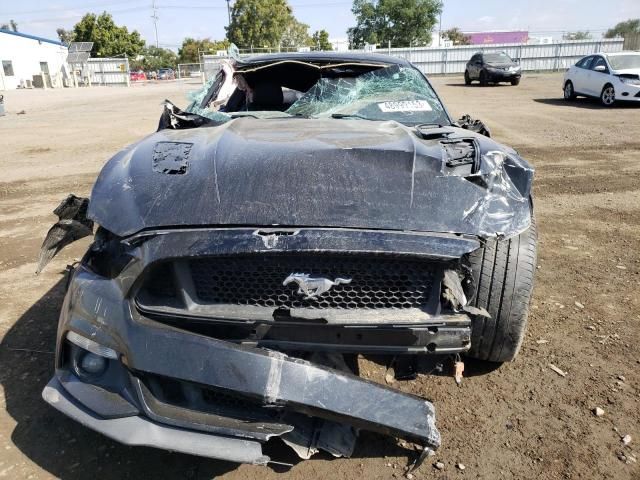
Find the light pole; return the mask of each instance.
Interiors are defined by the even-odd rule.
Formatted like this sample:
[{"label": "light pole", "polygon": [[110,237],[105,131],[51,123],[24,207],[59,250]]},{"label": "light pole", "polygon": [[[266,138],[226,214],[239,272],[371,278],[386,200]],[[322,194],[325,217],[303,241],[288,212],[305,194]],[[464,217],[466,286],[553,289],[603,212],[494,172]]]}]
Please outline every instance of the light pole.
[{"label": "light pole", "polygon": [[157,21],[158,21],[157,8],[155,2],[155,0],[152,0],[152,5],[153,13],[151,17],[153,19],[155,32],[155,38],[156,48],[159,48],[158,36]]},{"label": "light pole", "polygon": [[228,24],[230,27],[231,19],[230,2],[230,0],[226,0],[228,12]]},{"label": "light pole", "polygon": [[444,6],[444,0],[442,0],[440,3],[439,25],[439,33],[438,44],[439,48],[441,46],[442,36],[442,14]]}]

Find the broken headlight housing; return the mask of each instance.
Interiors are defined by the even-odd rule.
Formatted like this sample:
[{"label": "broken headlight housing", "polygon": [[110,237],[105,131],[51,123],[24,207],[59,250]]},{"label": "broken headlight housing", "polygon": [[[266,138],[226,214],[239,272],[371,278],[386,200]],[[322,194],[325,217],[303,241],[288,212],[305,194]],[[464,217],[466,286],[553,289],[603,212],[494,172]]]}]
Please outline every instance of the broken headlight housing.
[{"label": "broken headlight housing", "polygon": [[640,77],[636,77],[620,76],[620,81],[625,84],[629,85],[640,86]]},{"label": "broken headlight housing", "polygon": [[126,266],[133,258],[127,253],[125,244],[121,241],[122,239],[100,226],[95,235],[94,240],[82,261],[83,266],[100,276],[111,279],[116,277]]}]

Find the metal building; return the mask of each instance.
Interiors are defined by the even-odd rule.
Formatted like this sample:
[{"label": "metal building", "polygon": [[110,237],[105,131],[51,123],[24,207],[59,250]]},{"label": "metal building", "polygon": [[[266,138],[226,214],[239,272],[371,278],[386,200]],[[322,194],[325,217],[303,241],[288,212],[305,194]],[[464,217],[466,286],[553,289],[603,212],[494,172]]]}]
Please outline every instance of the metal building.
[{"label": "metal building", "polygon": [[9,31],[0,29],[0,90],[6,90],[29,87],[33,85],[48,88],[62,87],[69,77],[69,73],[66,65],[67,47],[57,40],[53,40],[18,32]]}]

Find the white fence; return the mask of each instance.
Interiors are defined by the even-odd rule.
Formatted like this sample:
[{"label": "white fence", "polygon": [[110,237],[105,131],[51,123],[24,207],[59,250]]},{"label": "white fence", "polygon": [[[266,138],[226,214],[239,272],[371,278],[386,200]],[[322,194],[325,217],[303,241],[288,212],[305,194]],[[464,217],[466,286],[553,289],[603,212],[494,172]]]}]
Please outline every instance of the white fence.
[{"label": "white fence", "polygon": [[[624,43],[622,38],[616,39],[587,40],[538,45],[521,44],[475,45],[440,48],[423,47],[409,48],[381,48],[371,53],[390,55],[407,59],[423,72],[429,75],[444,74],[456,74],[463,73],[467,62],[473,54],[480,51],[487,52],[505,51],[510,57],[518,60],[524,71],[554,71],[567,69],[581,58],[587,55],[599,52],[609,53],[622,51]],[[206,80],[217,73],[221,57],[210,55],[203,55],[202,59],[203,69]],[[367,54],[362,50],[351,50],[350,53]],[[246,53],[240,57],[252,56]]]},{"label": "white fence", "polygon": [[127,58],[90,58],[87,63],[90,76],[91,85],[114,86],[129,86],[130,82],[129,62]]},{"label": "white fence", "polygon": [[426,74],[446,74],[463,73],[467,62],[473,54],[479,51],[489,52],[504,51],[511,57],[519,61],[523,69],[531,71],[558,70],[565,69],[576,63],[579,58],[593,53],[602,52],[608,53],[622,51],[624,39],[602,39],[604,40],[571,41],[560,43],[540,45],[516,44],[459,46],[447,48],[404,48],[378,49],[376,53],[387,54],[407,59]]}]

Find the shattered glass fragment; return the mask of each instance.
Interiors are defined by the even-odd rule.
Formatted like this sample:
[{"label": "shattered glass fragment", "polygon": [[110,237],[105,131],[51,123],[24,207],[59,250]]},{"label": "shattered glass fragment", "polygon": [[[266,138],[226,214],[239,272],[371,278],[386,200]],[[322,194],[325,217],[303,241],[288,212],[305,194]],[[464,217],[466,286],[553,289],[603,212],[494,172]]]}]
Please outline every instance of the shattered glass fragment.
[{"label": "shattered glass fragment", "polygon": [[442,105],[429,85],[421,74],[413,69],[395,65],[375,70],[356,77],[322,78],[285,112],[292,115],[317,117],[350,116],[373,120],[393,120],[403,123],[425,123],[448,124],[447,117]]}]

